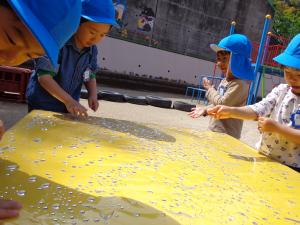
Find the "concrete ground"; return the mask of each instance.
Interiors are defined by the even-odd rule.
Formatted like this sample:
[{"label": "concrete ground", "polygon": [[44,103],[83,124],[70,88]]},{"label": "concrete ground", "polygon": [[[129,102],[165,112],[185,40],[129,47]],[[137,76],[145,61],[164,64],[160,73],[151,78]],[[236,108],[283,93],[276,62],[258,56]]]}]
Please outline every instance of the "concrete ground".
[{"label": "concrete ground", "polygon": [[[209,117],[202,117],[197,119],[193,119],[188,116],[186,112],[184,112],[172,109],[166,109],[150,106],[144,106],[127,103],[118,103],[101,100],[99,109],[96,113],[90,110],[88,111],[89,115],[100,117],[117,119],[143,123],[158,124],[162,126],[167,126],[183,128],[189,128],[203,131],[207,129]],[[7,130],[11,127],[19,120],[27,114],[27,105],[25,104],[16,103],[0,101],[0,117],[4,122]],[[142,96],[151,95],[158,96],[170,99],[174,101],[184,101],[190,103],[190,97],[185,97],[184,95],[180,95],[158,92],[142,91],[128,90],[103,86],[99,86],[98,90],[107,90],[116,91],[124,94],[136,96]],[[242,133],[241,141],[253,147],[254,147],[259,138],[259,133],[257,129],[257,123],[253,121],[245,121]],[[81,98],[81,103],[87,107],[88,107],[87,101]]]}]

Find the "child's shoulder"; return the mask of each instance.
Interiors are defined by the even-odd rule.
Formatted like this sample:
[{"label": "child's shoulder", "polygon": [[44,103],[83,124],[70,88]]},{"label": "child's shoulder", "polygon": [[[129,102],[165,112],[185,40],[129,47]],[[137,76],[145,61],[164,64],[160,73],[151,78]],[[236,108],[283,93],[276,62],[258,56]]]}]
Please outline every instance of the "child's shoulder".
[{"label": "child's shoulder", "polygon": [[250,84],[246,81],[241,79],[235,79],[229,82],[230,83],[234,86],[238,85],[239,86],[243,86],[243,87],[248,85]]},{"label": "child's shoulder", "polygon": [[286,84],[280,84],[278,85],[272,89],[272,92],[271,90],[270,95],[282,96],[286,96],[291,90],[291,87]]},{"label": "child's shoulder", "polygon": [[291,87],[286,84],[280,84],[277,86],[273,88],[276,89],[281,92],[288,92],[290,88]]}]

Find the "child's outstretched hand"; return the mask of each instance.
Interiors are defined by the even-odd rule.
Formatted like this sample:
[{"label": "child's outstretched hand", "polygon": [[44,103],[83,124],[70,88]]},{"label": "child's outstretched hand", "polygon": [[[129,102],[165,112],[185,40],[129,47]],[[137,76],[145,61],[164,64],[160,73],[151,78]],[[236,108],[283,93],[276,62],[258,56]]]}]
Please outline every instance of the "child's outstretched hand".
[{"label": "child's outstretched hand", "polygon": [[193,118],[197,118],[201,116],[204,116],[206,114],[206,110],[202,108],[198,107],[194,108],[192,108],[192,111],[188,113],[189,116]]},{"label": "child's outstretched hand", "polygon": [[207,114],[214,117],[214,118],[219,119],[225,119],[230,118],[231,112],[231,108],[227,106],[222,105],[218,105],[212,108],[207,109]]},{"label": "child's outstretched hand", "polygon": [[272,119],[264,117],[259,117],[258,120],[258,130],[261,132],[276,132],[278,129],[278,124],[280,124],[276,121]]},{"label": "child's outstretched hand", "polygon": [[18,202],[10,200],[4,200],[0,199],[0,219],[4,219],[8,218],[17,217],[19,214],[19,212],[22,207],[22,205]]},{"label": "child's outstretched hand", "polygon": [[1,141],[3,134],[4,136],[5,130],[5,128],[3,123],[0,119],[0,139]]},{"label": "child's outstretched hand", "polygon": [[97,97],[97,95],[95,96],[89,96],[88,98],[88,102],[89,108],[93,110],[95,112],[98,110],[99,104]]},{"label": "child's outstretched hand", "polygon": [[203,87],[207,90],[212,87],[212,82],[205,77],[204,77],[202,81],[203,83]]},{"label": "child's outstretched hand", "polygon": [[68,111],[72,115],[76,117],[85,118],[88,116],[87,111],[87,109],[82,105],[78,102],[73,99],[71,101],[66,104],[65,104]]}]

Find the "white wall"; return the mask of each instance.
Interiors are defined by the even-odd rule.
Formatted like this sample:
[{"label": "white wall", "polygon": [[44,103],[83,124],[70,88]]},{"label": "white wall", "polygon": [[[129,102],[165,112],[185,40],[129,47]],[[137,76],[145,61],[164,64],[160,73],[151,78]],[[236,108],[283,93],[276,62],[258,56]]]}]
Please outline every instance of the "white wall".
[{"label": "white wall", "polygon": [[[101,68],[106,68],[112,71],[129,74],[130,72],[139,74],[140,75],[146,74],[155,77],[162,77],[177,80],[183,80],[189,83],[199,84],[199,75],[213,75],[214,63],[207,61],[174,53],[140,45],[108,37],[106,37],[98,46],[99,51],[98,60]],[[284,82],[284,79],[279,77],[273,76],[266,74],[265,79],[265,85],[266,93],[268,93],[277,85]],[[261,97],[261,86],[257,95]]]},{"label": "white wall", "polygon": [[198,75],[213,75],[214,63],[199,59],[178,54],[157,49],[136,44],[108,37],[106,37],[98,46],[99,52],[98,61],[101,68],[106,68],[113,71],[129,74],[131,72],[141,75],[146,74],[155,77],[161,77],[178,80],[183,80],[190,83],[198,84],[200,79],[194,77]]}]

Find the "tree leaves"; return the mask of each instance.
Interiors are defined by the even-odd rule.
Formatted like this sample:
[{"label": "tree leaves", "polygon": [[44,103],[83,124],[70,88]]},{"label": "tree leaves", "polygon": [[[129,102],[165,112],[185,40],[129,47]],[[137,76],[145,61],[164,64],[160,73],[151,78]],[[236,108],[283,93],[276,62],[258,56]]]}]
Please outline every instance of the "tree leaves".
[{"label": "tree leaves", "polygon": [[273,33],[280,36],[290,39],[300,32],[300,1],[298,0],[274,0],[275,12],[275,14],[273,22]]}]

